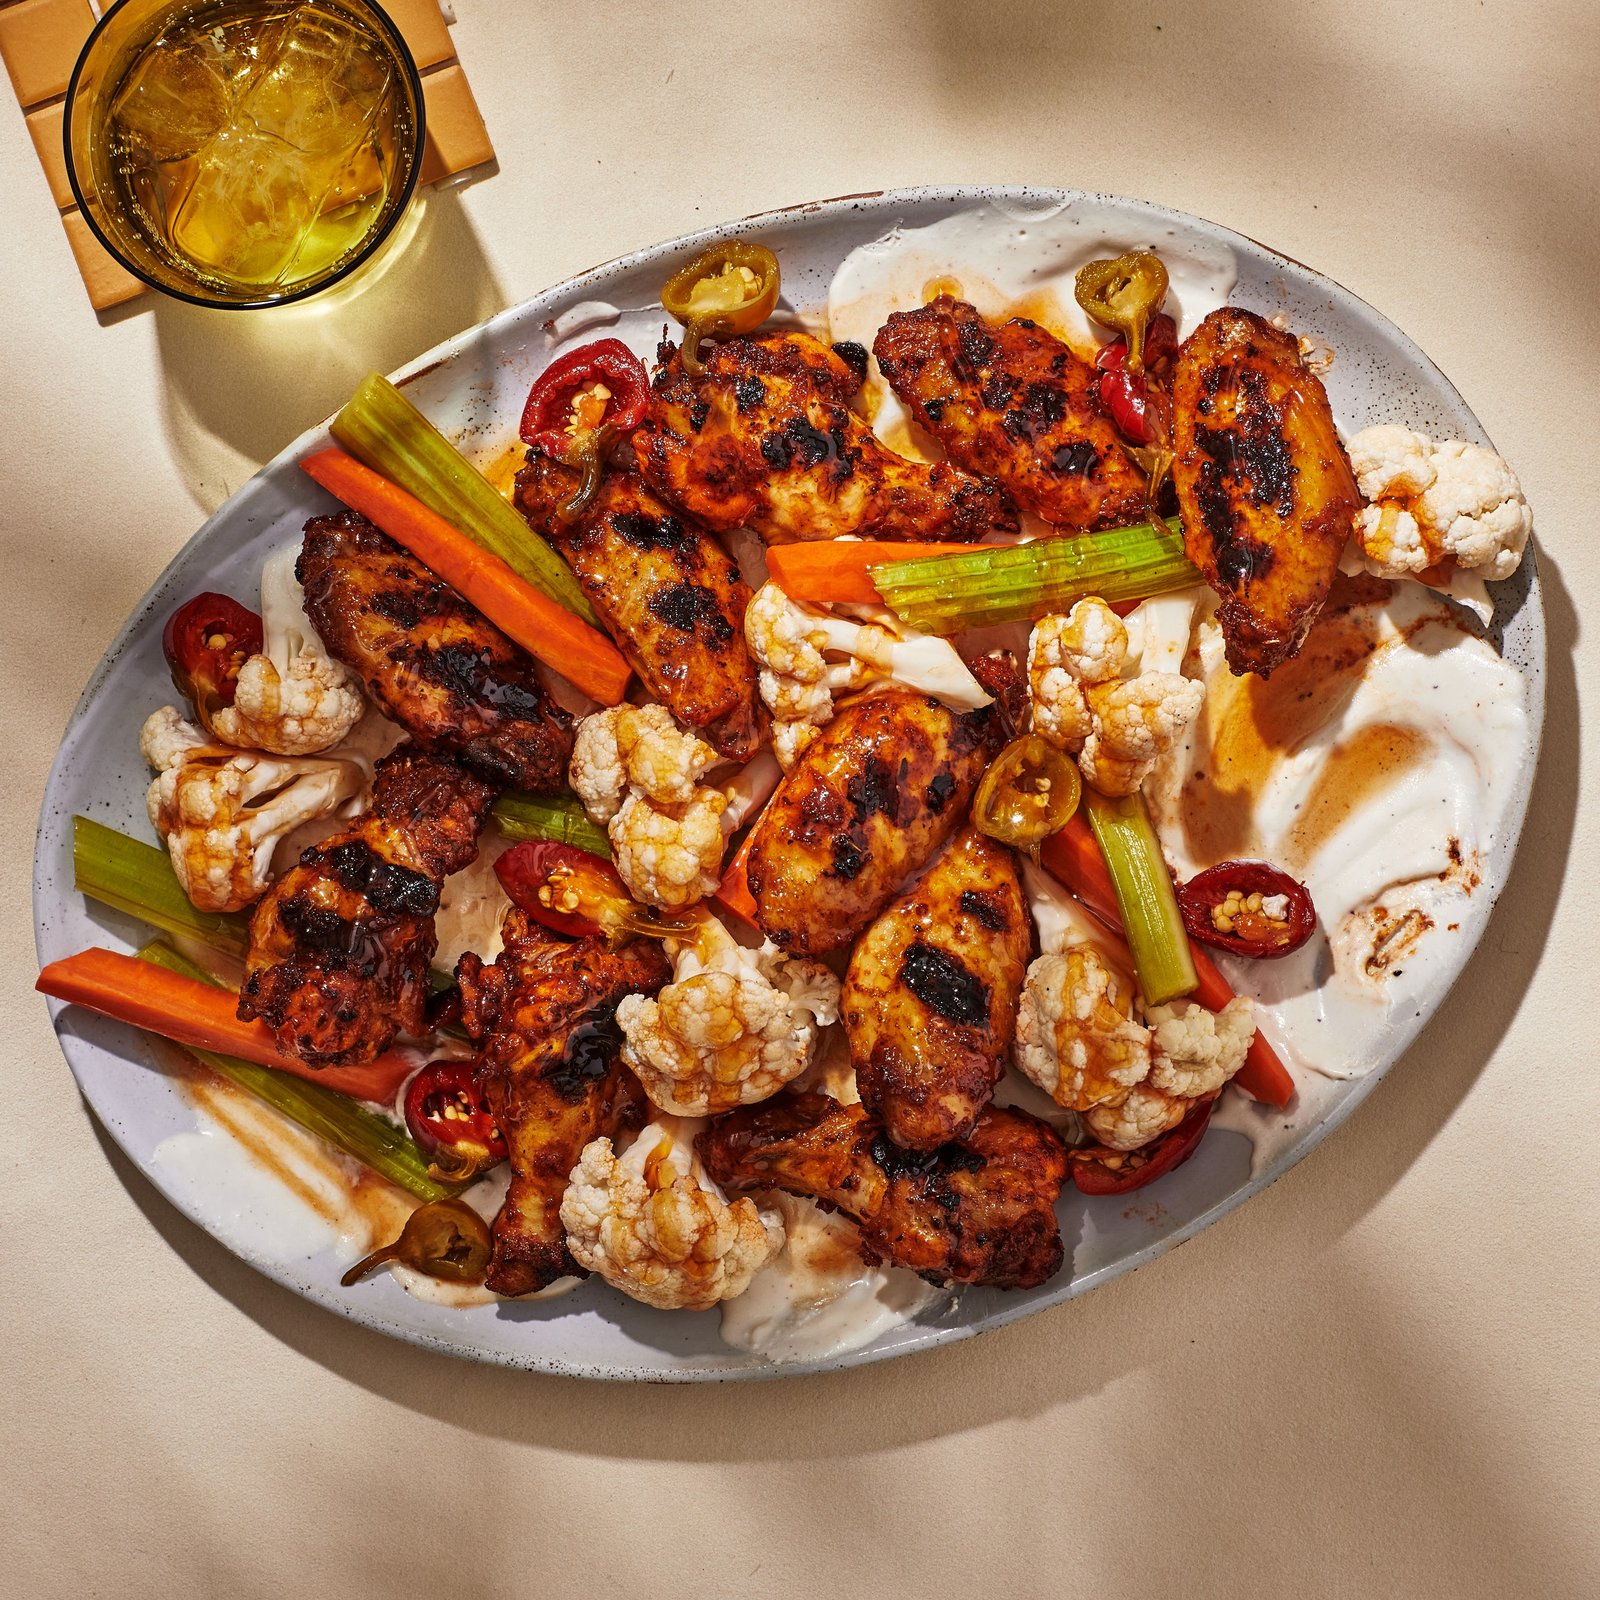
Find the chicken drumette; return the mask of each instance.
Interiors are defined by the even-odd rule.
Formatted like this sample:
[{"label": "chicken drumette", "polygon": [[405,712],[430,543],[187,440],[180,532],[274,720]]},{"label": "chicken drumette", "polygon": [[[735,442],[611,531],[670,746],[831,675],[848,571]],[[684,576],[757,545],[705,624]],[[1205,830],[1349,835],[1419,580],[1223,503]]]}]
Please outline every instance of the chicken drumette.
[{"label": "chicken drumette", "polygon": [[892,314],[874,341],[874,354],[889,385],[957,464],[997,480],[1016,502],[1063,529],[1096,530],[1144,520],[1145,476],[1123,450],[1116,428],[1100,408],[1093,370],[1065,344],[1030,320],[987,323],[972,305],[942,295],[920,309]]},{"label": "chicken drumette", "polygon": [[372,1061],[401,1030],[417,1035],[424,1030],[429,973],[436,946],[434,923],[442,880],[472,862],[494,789],[455,763],[406,745],[376,765],[370,809],[341,832],[311,848],[269,890],[252,915],[247,969],[237,1012],[246,1020],[259,1017],[274,1028],[281,1048],[316,1066]]},{"label": "chicken drumette", "polygon": [[717,532],[748,525],[771,543],[828,539],[848,534],[866,538],[963,541],[1017,528],[1015,513],[995,485],[949,464],[925,465],[898,456],[881,443],[849,404],[864,376],[866,356],[858,345],[827,346],[804,332],[782,331],[725,342],[711,351],[700,378],[685,373],[676,348],[663,344],[648,417],[632,438],[640,470],[651,487],[673,506]]},{"label": "chicken drumette", "polygon": [[620,1061],[622,1034],[615,1020],[616,1005],[626,994],[654,994],[672,975],[659,945],[639,939],[611,950],[601,938],[570,940],[552,934],[516,908],[505,917],[503,953],[492,967],[470,953],[457,964],[465,1028],[482,1050],[482,1077],[487,1100],[506,1141],[513,1174],[508,1194],[492,1226],[493,1251],[486,1285],[497,1293],[519,1296],[544,1287],[564,1275],[582,1272],[568,1252],[559,1210],[572,1171],[590,1140],[636,1132],[647,1120],[648,1107],[639,1083]]},{"label": "chicken drumette", "polygon": [[1018,1110],[984,1109],[967,1137],[926,1153],[910,1153],[893,1144],[863,1105],[842,1105],[818,1093],[790,1094],[725,1115],[695,1141],[709,1176],[729,1191],[780,1189],[810,1198],[857,1221],[865,1247],[874,1256],[918,1272],[930,1281],[1016,1289],[1036,1286],[1056,1273],[1065,1252],[1054,1209],[1069,1168],[1065,1147],[1050,1126]]},{"label": "chicken drumette", "polygon": [[304,589],[307,614],[330,653],[358,674],[382,711],[408,730],[420,745],[450,753],[483,778],[503,786],[553,793],[562,790],[573,738],[571,718],[544,692],[531,657],[416,559],[355,512],[310,519],[295,572]]}]

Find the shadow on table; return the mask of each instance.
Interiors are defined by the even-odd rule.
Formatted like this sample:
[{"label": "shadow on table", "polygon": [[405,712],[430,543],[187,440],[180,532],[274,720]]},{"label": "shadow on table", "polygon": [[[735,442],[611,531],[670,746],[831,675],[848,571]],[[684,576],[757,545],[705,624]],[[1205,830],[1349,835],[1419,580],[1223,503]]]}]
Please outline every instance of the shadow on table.
[{"label": "shadow on table", "polygon": [[334,413],[368,371],[386,372],[501,309],[507,301],[456,190],[428,192],[402,225],[402,236],[347,287],[293,306],[245,311],[206,309],[158,296],[154,311],[165,390],[165,424],[173,458],[195,499],[208,514],[298,434]]}]

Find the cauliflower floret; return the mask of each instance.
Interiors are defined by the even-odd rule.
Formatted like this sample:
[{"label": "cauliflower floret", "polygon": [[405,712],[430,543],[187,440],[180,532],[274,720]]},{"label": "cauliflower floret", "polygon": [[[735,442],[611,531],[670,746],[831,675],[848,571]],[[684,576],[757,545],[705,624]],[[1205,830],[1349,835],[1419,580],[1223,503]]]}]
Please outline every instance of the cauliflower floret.
[{"label": "cauliflower floret", "polygon": [[666,707],[652,703],[641,706],[621,705],[584,717],[577,730],[569,771],[569,783],[596,824],[606,824],[620,811],[630,788],[662,803],[681,805],[693,799],[697,779],[718,761],[715,751],[697,737],[679,728]]},{"label": "cauliflower floret", "polygon": [[641,901],[665,910],[677,910],[698,902],[719,887],[725,836],[722,819],[728,807],[727,797],[717,789],[695,789],[686,804],[660,804],[641,792],[632,793],[607,826],[616,868],[631,893]]},{"label": "cauliflower floret", "polygon": [[298,550],[292,545],[264,563],[261,580],[263,651],[248,658],[239,671],[233,704],[212,713],[210,727],[217,738],[237,747],[290,755],[311,754],[327,750],[345,739],[360,719],[366,706],[356,675],[326,652],[305,611],[303,592],[294,574]]},{"label": "cauliflower floret", "polygon": [[140,746],[147,762],[159,772],[146,797],[150,820],[167,847],[176,873],[192,903],[201,911],[235,911],[258,900],[268,887],[273,852],[280,839],[303,823],[329,815],[362,790],[365,778],[359,763],[329,758],[285,758],[213,744],[170,705],[152,714],[142,728]]},{"label": "cauliflower floret", "polygon": [[1025,871],[1044,952],[1029,968],[1019,1010],[1013,1057],[1020,1071],[1064,1109],[1079,1112],[1099,1143],[1124,1152],[1142,1147],[1177,1125],[1197,1101],[1215,1097],[1241,1067],[1255,1032],[1252,1001],[1236,996],[1217,1014],[1185,999],[1146,1009],[1099,941],[1104,937],[1072,903],[1044,884],[1034,868]]},{"label": "cauliflower floret", "polygon": [[1145,1009],[1145,1021],[1152,1033],[1154,1057],[1148,1083],[1160,1092],[1190,1100],[1215,1094],[1241,1069],[1256,1030],[1252,1002],[1247,996],[1235,996],[1217,1013],[1187,999]]},{"label": "cauliflower floret", "polygon": [[662,1109],[683,1116],[712,1115],[771,1097],[807,1068],[820,1029],[838,1019],[839,979],[819,964],[783,956],[770,943],[755,951],[741,948],[718,920],[705,915],[693,940],[676,943],[674,981],[653,998],[635,995],[624,998],[615,1013],[624,1035],[623,1060],[636,1074],[652,1102]]},{"label": "cauliflower floret", "polygon": [[793,601],[770,581],[755,593],[745,614],[746,639],[759,667],[759,690],[774,719],[774,749],[785,771],[791,770],[818,729],[833,719],[835,695],[889,680],[933,695],[958,709],[973,710],[991,704],[991,699],[947,640],[880,623],[853,620]]},{"label": "cauliflower floret", "polygon": [[623,705],[589,715],[578,726],[568,780],[595,822],[606,825],[619,874],[636,899],[663,909],[674,910],[695,903],[718,887],[725,838],[731,830],[728,795],[696,782],[719,759],[709,745],[679,727],[665,707],[653,703],[640,706]]},{"label": "cauliflower floret", "polygon": [[1119,1101],[1150,1071],[1148,1031],[1133,1020],[1131,995],[1092,945],[1084,944],[1038,957],[1030,966],[1018,1012],[1015,1052],[1018,1068],[1063,1108],[1082,1111],[1106,1101]]},{"label": "cauliflower floret", "polygon": [[1078,602],[1069,614],[1044,617],[1033,629],[1028,650],[1033,731],[1077,755],[1084,779],[1104,795],[1134,794],[1165,752],[1177,743],[1201,706],[1204,685],[1174,672],[1148,671],[1126,680],[1121,677],[1129,656],[1127,628],[1102,600],[1091,596]]},{"label": "cauliflower floret", "polygon": [[1453,569],[1469,570],[1488,580],[1508,578],[1519,566],[1532,526],[1532,517],[1515,474],[1501,456],[1484,447],[1456,440],[1438,442],[1404,427],[1385,425],[1362,430],[1349,441],[1348,450],[1362,495],[1369,503],[1357,514],[1355,537],[1367,570],[1383,577],[1426,576],[1429,581],[1444,581]]},{"label": "cauliflower floret", "polygon": [[619,1157],[604,1136],[586,1145],[572,1174],[560,1209],[569,1249],[577,1262],[626,1295],[661,1309],[702,1310],[743,1293],[757,1270],[781,1248],[785,1236],[781,1216],[745,1196],[731,1202],[706,1174],[692,1148],[692,1132],[665,1119],[648,1125]]}]

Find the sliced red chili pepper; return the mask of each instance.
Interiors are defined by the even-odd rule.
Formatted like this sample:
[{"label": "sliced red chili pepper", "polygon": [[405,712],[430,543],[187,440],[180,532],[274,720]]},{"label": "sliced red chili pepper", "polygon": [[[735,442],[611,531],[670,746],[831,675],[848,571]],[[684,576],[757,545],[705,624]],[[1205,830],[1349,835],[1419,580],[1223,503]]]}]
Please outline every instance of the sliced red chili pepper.
[{"label": "sliced red chili pepper", "polygon": [[[603,423],[617,436],[633,431],[645,418],[649,397],[648,375],[641,360],[619,339],[605,338],[572,350],[551,363],[531,387],[520,425],[520,437],[531,447],[557,459],[566,459],[572,449],[575,420],[572,409],[578,396],[600,384],[610,392],[604,406]],[[579,430],[597,431],[598,423],[579,424]]]},{"label": "sliced red chili pepper", "polygon": [[1094,1196],[1126,1194],[1150,1184],[1186,1161],[1195,1151],[1208,1126],[1217,1100],[1213,1097],[1196,1104],[1181,1123],[1147,1147],[1130,1152],[1118,1152],[1099,1146],[1072,1151],[1071,1172],[1074,1184],[1084,1194]]},{"label": "sliced red chili pepper", "polygon": [[1188,933],[1196,940],[1241,956],[1272,960],[1293,953],[1309,939],[1316,925],[1316,912],[1307,887],[1267,861],[1235,860],[1218,864],[1192,878],[1178,889],[1178,899]]},{"label": "sliced red chili pepper", "polygon": [[1096,365],[1102,374],[1099,383],[1101,399],[1121,432],[1135,445],[1147,445],[1157,442],[1150,411],[1154,398],[1148,375],[1171,360],[1177,350],[1176,325],[1171,317],[1161,313],[1152,320],[1146,338],[1144,375],[1126,371],[1127,347],[1124,339],[1118,338],[1102,346],[1096,358]]},{"label": "sliced red chili pepper", "polygon": [[485,1099],[477,1076],[478,1062],[462,1059],[443,1059],[427,1064],[411,1080],[404,1095],[403,1112],[411,1136],[430,1158],[430,1174],[445,1181],[468,1181],[507,1158],[507,1143]]},{"label": "sliced red chili pepper", "polygon": [[207,592],[196,596],[172,613],[163,631],[162,646],[176,688],[192,703],[199,721],[210,731],[212,714],[234,703],[238,674],[245,661],[263,649],[263,627],[261,617],[223,593]]},{"label": "sliced red chili pepper", "polygon": [[649,397],[648,376],[642,363],[619,339],[607,338],[580,347],[552,363],[531,388],[519,430],[527,445],[582,470],[580,488],[556,510],[562,522],[571,522],[591,504],[599,488],[607,455],[617,439],[635,430],[645,418]]},{"label": "sliced red chili pepper", "polygon": [[516,845],[499,857],[494,866],[499,881],[512,901],[545,927],[573,937],[591,937],[616,929],[620,919],[636,909],[617,871],[603,859],[577,847],[552,840],[531,840]]}]

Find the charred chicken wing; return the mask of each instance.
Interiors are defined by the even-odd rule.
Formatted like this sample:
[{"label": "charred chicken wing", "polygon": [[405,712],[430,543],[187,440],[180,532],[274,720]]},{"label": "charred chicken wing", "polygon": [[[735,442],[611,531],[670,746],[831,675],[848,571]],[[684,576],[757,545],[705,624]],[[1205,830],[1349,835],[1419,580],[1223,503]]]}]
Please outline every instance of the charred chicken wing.
[{"label": "charred chicken wing", "polygon": [[1144,520],[1145,475],[1125,454],[1114,425],[1101,409],[1093,370],[1065,344],[1030,320],[987,323],[973,306],[945,295],[918,309],[891,315],[874,342],[874,353],[886,380],[920,423],[962,467],[996,480],[1016,502],[1055,526],[1091,531]]},{"label": "charred chicken wing", "polygon": [[1017,527],[1015,515],[996,486],[946,463],[931,466],[910,461],[888,450],[849,405],[865,374],[865,352],[850,344],[831,349],[806,333],[786,331],[724,342],[711,353],[699,379],[685,373],[674,347],[663,345],[648,418],[632,438],[640,470],[653,489],[677,509],[718,532],[748,525],[771,543],[827,539],[848,534],[877,539],[968,540]]},{"label": "charred chicken wing", "polygon": [[615,1019],[616,1004],[627,994],[656,992],[672,975],[658,944],[638,940],[610,950],[602,938],[564,940],[513,908],[504,922],[504,951],[492,967],[468,953],[457,965],[465,1028],[481,1049],[486,1099],[505,1138],[513,1174],[507,1196],[492,1226],[493,1253],[485,1285],[501,1295],[524,1295],[581,1270],[568,1253],[559,1210],[571,1173],[590,1140],[636,1132],[647,1121],[648,1107],[637,1081],[620,1061],[622,1035]]},{"label": "charred chicken wing", "polygon": [[376,764],[371,808],[340,833],[305,851],[298,864],[276,882],[252,914],[246,974],[237,1011],[244,1020],[259,1017],[274,1028],[281,1048],[316,1066],[352,1064],[373,1060],[400,1031],[423,1033],[430,967],[436,948],[434,919],[443,878],[471,864],[494,791],[488,784],[449,761],[404,745]]},{"label": "charred chicken wing", "polygon": [[747,859],[747,875],[762,930],[790,955],[820,955],[850,945],[896,891],[961,825],[1000,731],[994,705],[969,713],[954,712],[933,697],[891,689],[847,704],[808,746],[758,822]]},{"label": "charred chicken wing", "polygon": [[756,690],[756,671],[744,638],[744,615],[751,595],[736,566],[712,535],[671,513],[633,473],[608,473],[590,507],[570,524],[557,517],[555,509],[575,491],[581,478],[573,468],[532,452],[516,483],[517,504],[535,530],[557,546],[570,564],[590,602],[651,695],[728,759],[746,761],[758,749],[763,725]]},{"label": "charred chicken wing", "polygon": [[1361,502],[1321,381],[1303,365],[1296,340],[1249,311],[1226,306],[1209,314],[1180,347],[1174,382],[1174,476],[1188,555],[1222,598],[1219,618],[1232,671],[1266,676],[1297,653],[1328,592]]},{"label": "charred chicken wing", "polygon": [[572,744],[571,718],[545,694],[531,657],[417,560],[355,512],[309,520],[295,574],[304,588],[307,613],[329,652],[359,675],[382,712],[406,728],[419,744],[452,754],[490,783],[548,793],[560,791]]},{"label": "charred chicken wing", "polygon": [[1015,1289],[1037,1286],[1057,1271],[1065,1255],[1054,1208],[1067,1174],[1067,1151],[1048,1124],[1019,1111],[986,1107],[967,1136],[927,1153],[908,1152],[893,1144],[864,1106],[840,1104],[817,1093],[786,1095],[730,1113],[699,1135],[696,1145],[708,1174],[727,1190],[778,1189],[810,1198],[857,1221],[867,1251],[933,1281]]},{"label": "charred chicken wing", "polygon": [[842,1009],[862,1102],[881,1120],[891,1141],[924,1152],[966,1134],[993,1094],[1010,1053],[1031,944],[1031,926],[1011,853],[970,827],[952,841],[926,874],[881,914],[856,946],[845,980]]}]

